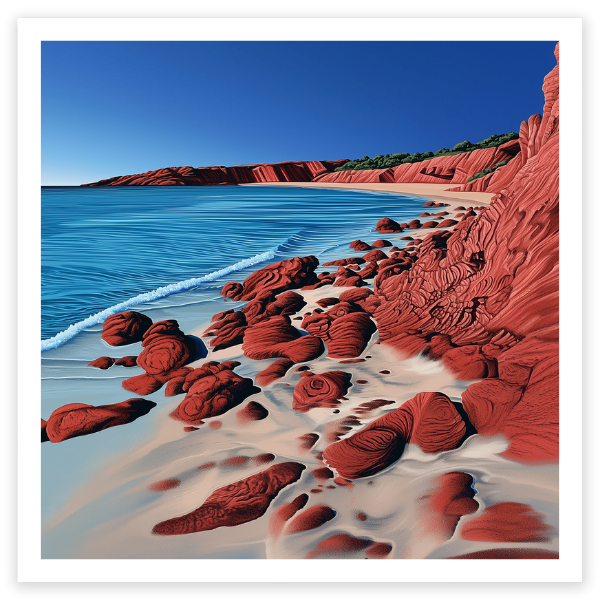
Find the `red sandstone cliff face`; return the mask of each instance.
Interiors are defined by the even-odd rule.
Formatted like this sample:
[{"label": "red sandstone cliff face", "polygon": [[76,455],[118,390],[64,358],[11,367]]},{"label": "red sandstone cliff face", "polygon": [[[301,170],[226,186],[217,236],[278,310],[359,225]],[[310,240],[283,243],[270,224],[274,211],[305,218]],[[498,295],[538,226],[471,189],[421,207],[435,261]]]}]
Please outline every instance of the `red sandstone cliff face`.
[{"label": "red sandstone cliff face", "polygon": [[305,161],[264,164],[244,165],[232,167],[210,167],[194,168],[190,166],[165,168],[140,174],[120,176],[84,185],[90,187],[142,185],[146,186],[163,185],[193,186],[268,182],[308,182],[321,175],[330,172],[347,161],[347,159],[334,161]]},{"label": "red sandstone cliff face", "polygon": [[[520,138],[521,156],[512,161],[520,167],[510,182],[497,193],[490,206],[475,217],[465,218],[443,245],[429,236],[420,247],[419,257],[412,268],[383,281],[376,292],[381,304],[374,314],[382,342],[411,354],[423,352],[437,358],[441,356],[451,368],[456,360],[456,348],[468,346],[469,355],[476,354],[497,365],[482,382],[471,385],[463,395],[463,407],[480,435],[503,434],[510,442],[504,456],[523,461],[550,461],[558,459],[558,305],[559,275],[558,250],[559,154],[559,111],[558,92],[559,64],[544,80],[545,105],[543,117],[534,116],[522,126]],[[504,180],[499,176],[492,182],[497,188]],[[558,44],[555,53],[558,62]]]},{"label": "red sandstone cliff face", "polygon": [[[472,187],[484,180],[502,172],[514,163],[517,169],[522,166],[519,157],[512,161],[522,150],[521,140],[513,140],[495,148],[477,150],[456,155],[444,156],[421,162],[404,164],[389,169],[366,171],[342,171],[324,174],[317,177],[313,181],[336,183],[443,183],[466,184],[461,189],[466,186]],[[501,167],[493,173],[483,178],[467,183],[468,178],[503,161],[510,161],[508,165]]]}]

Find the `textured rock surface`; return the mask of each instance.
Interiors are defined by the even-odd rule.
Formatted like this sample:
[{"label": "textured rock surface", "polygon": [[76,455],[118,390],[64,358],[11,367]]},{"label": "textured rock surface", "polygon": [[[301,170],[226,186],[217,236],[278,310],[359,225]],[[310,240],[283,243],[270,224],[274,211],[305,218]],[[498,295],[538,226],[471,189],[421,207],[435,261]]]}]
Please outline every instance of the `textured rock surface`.
[{"label": "textured rock surface", "polygon": [[546,100],[543,117],[522,127],[520,143],[522,149],[519,169],[512,180],[494,198],[490,206],[474,217],[464,218],[447,238],[427,236],[420,248],[419,257],[409,270],[375,283],[380,305],[375,314],[381,341],[409,354],[420,352],[429,353],[432,340],[443,334],[453,347],[478,346],[485,359],[498,362],[498,381],[489,379],[469,387],[463,395],[464,408],[481,435],[503,434],[510,442],[505,457],[523,461],[552,461],[558,458],[558,143],[558,66],[545,78],[544,89]]},{"label": "textured rock surface", "polygon": [[287,534],[297,533],[317,528],[330,521],[336,516],[336,512],[328,506],[324,505],[315,505],[303,511],[294,518],[289,524],[286,530]]},{"label": "textured rock surface", "polygon": [[269,265],[251,274],[242,284],[231,282],[225,285],[221,292],[225,297],[244,301],[251,300],[263,293],[268,291],[279,293],[294,288],[298,288],[316,283],[317,279],[314,270],[319,264],[318,258],[312,256],[296,257]]},{"label": "textured rock surface", "polygon": [[242,348],[245,356],[255,360],[284,357],[289,359],[296,363],[305,362],[318,357],[323,353],[324,347],[321,339],[312,335],[302,336],[298,329],[292,326],[288,316],[276,316],[261,322],[246,331]]},{"label": "textured rock surface", "polygon": [[332,408],[340,404],[339,400],[343,398],[351,385],[350,380],[350,376],[346,373],[339,371],[332,371],[320,374],[304,373],[305,377],[294,387],[293,402],[293,409],[299,412],[308,412],[311,408],[322,407]]},{"label": "textured rock surface", "polygon": [[121,346],[141,341],[144,334],[152,325],[152,320],[148,317],[140,313],[133,311],[127,311],[110,316],[104,322],[102,332],[102,339],[111,346]]},{"label": "textured rock surface", "polygon": [[425,453],[436,453],[457,448],[462,442],[467,431],[465,423],[448,397],[440,393],[427,392],[418,394],[399,408],[382,416],[351,436],[329,446],[323,453],[324,460],[344,478],[353,479],[374,475],[390,465],[401,457],[406,443],[416,443]]},{"label": "textured rock surface", "polygon": [[289,359],[279,359],[274,362],[265,369],[256,375],[255,380],[257,384],[264,387],[267,386],[274,381],[284,376],[286,373],[295,363]]},{"label": "textured rock surface", "polygon": [[474,498],[475,492],[473,488],[474,479],[471,475],[461,472],[450,472],[437,477],[434,481],[435,487],[423,498],[424,502],[422,514],[423,527],[425,531],[438,537],[442,540],[449,540],[454,533],[459,520],[462,516],[476,512],[480,506]]},{"label": "textured rock surface", "polygon": [[123,402],[109,405],[93,406],[85,404],[74,403],[63,406],[55,410],[48,419],[45,429],[49,441],[56,443],[75,437],[91,434],[110,427],[129,423],[146,414],[157,404],[144,399],[134,398]]},{"label": "textured rock surface", "polygon": [[185,515],[164,521],[158,524],[153,528],[152,533],[156,535],[179,535],[211,530],[220,527],[233,527],[257,519],[265,514],[271,502],[282,489],[298,480],[305,468],[303,464],[292,462],[274,465],[263,471],[213,492],[199,508]]},{"label": "textured rock surface", "polygon": [[171,414],[172,418],[194,425],[200,424],[203,419],[214,417],[223,414],[241,403],[249,396],[261,390],[253,385],[252,379],[241,377],[232,371],[232,365],[228,362],[217,364],[211,362],[194,371],[202,371],[201,375],[192,382],[184,399]]},{"label": "textured rock surface", "polygon": [[552,528],[545,523],[542,514],[532,509],[529,505],[515,502],[501,502],[485,508],[482,514],[475,517],[464,524],[461,530],[461,537],[466,540],[488,542],[532,543],[549,541]]},{"label": "textured rock surface", "polygon": [[254,164],[231,167],[208,167],[194,168],[189,166],[164,168],[139,174],[114,177],[84,185],[92,187],[115,186],[152,186],[159,185],[194,186],[228,184],[251,183],[287,181],[308,182],[319,176],[331,171],[349,161],[345,160],[331,161],[306,161]]},{"label": "textured rock surface", "polygon": [[105,370],[111,367],[115,363],[115,359],[110,357],[104,356],[88,363],[88,366],[99,368]]}]

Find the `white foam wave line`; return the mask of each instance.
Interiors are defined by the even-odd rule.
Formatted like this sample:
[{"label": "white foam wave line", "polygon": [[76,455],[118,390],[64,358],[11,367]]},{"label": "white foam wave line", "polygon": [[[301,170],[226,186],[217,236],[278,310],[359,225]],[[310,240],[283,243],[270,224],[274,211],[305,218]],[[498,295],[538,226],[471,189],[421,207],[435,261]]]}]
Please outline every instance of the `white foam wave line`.
[{"label": "white foam wave line", "polygon": [[163,298],[173,294],[188,290],[202,283],[216,280],[229,274],[260,263],[267,260],[272,260],[275,256],[275,250],[270,250],[201,277],[186,280],[158,288],[152,291],[138,295],[123,302],[110,307],[79,322],[71,325],[64,331],[59,333],[53,337],[42,341],[41,346],[42,351],[58,348],[71,339],[78,333],[94,325],[102,323],[107,317],[140,304]]}]

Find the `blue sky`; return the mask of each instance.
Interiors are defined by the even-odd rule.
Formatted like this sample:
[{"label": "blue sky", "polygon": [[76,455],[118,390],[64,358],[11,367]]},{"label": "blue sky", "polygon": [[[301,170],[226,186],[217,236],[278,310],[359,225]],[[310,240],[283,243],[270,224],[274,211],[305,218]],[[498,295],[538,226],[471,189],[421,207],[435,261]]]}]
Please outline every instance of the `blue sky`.
[{"label": "blue sky", "polygon": [[542,78],[555,66],[554,42],[42,42],[42,185],[78,185],[118,175],[133,174],[170,166],[231,165],[292,160],[350,159],[399,152],[431,152],[467,140],[475,143],[494,133],[518,132],[521,121],[543,110]]}]

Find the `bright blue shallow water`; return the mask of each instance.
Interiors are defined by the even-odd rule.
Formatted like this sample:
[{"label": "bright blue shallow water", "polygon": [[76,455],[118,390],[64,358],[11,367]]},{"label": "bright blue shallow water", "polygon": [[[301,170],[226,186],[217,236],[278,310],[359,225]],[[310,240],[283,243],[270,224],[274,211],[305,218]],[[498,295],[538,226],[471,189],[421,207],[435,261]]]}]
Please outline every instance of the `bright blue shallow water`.
[{"label": "bright blue shallow water", "polygon": [[196,301],[215,296],[226,281],[242,280],[252,271],[271,262],[298,255],[315,254],[323,259],[351,254],[347,244],[358,236],[384,237],[372,231],[378,219],[386,216],[401,221],[418,216],[425,198],[360,191],[292,187],[213,186],[209,187],[128,187],[116,188],[42,187],[42,338],[42,349],[57,347],[87,327],[101,323],[108,314],[168,297],[173,304],[189,302],[189,289],[194,291]]}]

